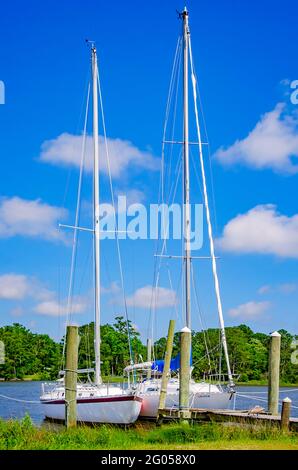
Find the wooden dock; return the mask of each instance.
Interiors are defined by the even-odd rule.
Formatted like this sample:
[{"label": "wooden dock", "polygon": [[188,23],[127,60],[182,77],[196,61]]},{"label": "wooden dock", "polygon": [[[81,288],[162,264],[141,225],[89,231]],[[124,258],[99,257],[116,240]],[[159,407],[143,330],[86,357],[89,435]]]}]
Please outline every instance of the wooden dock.
[{"label": "wooden dock", "polygon": [[[268,413],[254,413],[249,411],[237,410],[234,411],[230,410],[218,410],[193,408],[190,409],[188,418],[190,421],[197,422],[203,421],[208,422],[232,422],[254,424],[263,422],[264,423],[279,425],[281,424],[281,415],[274,416]],[[179,410],[176,408],[159,410],[158,421],[161,422],[165,421],[178,420],[180,419]],[[298,418],[290,418],[289,426],[291,430],[298,430]]]}]

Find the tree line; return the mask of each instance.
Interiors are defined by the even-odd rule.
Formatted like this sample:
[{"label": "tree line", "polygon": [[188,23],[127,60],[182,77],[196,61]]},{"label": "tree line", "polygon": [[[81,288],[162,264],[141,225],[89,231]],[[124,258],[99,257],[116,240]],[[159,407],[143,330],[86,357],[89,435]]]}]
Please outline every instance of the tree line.
[{"label": "tree line", "polygon": [[[47,335],[34,333],[20,324],[16,323],[12,325],[0,327],[0,340],[5,344],[5,363],[0,365],[0,379],[5,380],[23,379],[29,376],[43,380],[52,380],[57,378],[59,370],[63,367],[62,356],[64,337],[60,343],[56,342]],[[226,332],[232,372],[239,376],[240,382],[259,381],[267,381],[269,336],[262,333],[255,333],[247,326],[243,324],[235,327],[227,327]],[[127,324],[123,317],[118,316],[113,325],[107,324],[101,326],[101,345],[102,375],[107,376],[121,376],[124,368],[132,361],[137,362],[146,361],[146,347],[141,341],[139,333],[133,328],[131,323]],[[218,329],[209,329],[205,331],[192,332],[192,362],[194,378],[198,379],[221,370],[224,375],[227,369],[220,344],[220,333]],[[285,330],[280,330],[281,338],[281,381],[285,383],[298,383],[298,364],[294,364],[293,358],[298,356],[293,349],[297,343],[298,335],[293,336]],[[79,368],[92,368],[94,364],[94,322],[79,327],[80,342],[79,349]],[[156,359],[163,359],[165,351],[166,337],[161,337],[154,345],[154,355]],[[175,333],[173,355],[179,354],[179,333]],[[128,342],[128,327],[130,339],[130,348]]]}]

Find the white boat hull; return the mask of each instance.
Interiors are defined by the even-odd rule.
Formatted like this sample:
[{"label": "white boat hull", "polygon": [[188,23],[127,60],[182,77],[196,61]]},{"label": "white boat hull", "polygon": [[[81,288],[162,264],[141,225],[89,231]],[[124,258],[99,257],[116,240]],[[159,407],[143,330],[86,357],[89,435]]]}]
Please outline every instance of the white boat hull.
[{"label": "white boat hull", "polygon": [[[229,391],[224,391],[218,386],[205,383],[196,383],[191,380],[190,387],[189,402],[190,408],[211,409],[231,409],[233,405],[233,394]],[[160,379],[153,382],[148,381],[142,384],[138,395],[143,399],[140,415],[140,417],[147,418],[157,418],[160,393]],[[178,380],[172,380],[168,385],[166,400],[166,408],[173,409],[177,409],[179,406],[179,384]]]},{"label": "white boat hull", "polygon": [[[109,391],[106,387],[97,389],[80,387],[77,396],[77,420],[81,422],[91,423],[122,424],[130,424],[135,422],[139,416],[141,409],[142,399],[134,394],[121,392],[121,388],[113,387]],[[65,409],[64,388],[60,387],[50,393],[41,395],[41,402],[43,406],[45,418],[62,421],[65,421]]]}]

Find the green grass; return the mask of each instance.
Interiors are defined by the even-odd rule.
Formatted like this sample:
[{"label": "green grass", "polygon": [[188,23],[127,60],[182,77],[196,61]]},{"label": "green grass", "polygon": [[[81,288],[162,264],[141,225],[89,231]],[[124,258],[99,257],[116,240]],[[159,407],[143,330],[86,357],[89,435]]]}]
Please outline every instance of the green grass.
[{"label": "green grass", "polygon": [[37,373],[36,374],[26,375],[23,377],[23,381],[40,381],[41,379],[41,374]]},{"label": "green grass", "polygon": [[298,435],[294,433],[281,433],[277,427],[270,428],[265,425],[251,426],[245,426],[211,423],[193,425],[167,424],[160,427],[150,424],[138,424],[127,429],[105,425],[94,427],[80,426],[74,429],[67,430],[63,428],[35,427],[28,416],[20,421],[13,420],[9,421],[0,420],[0,450],[62,450],[73,449],[77,450],[130,449],[224,449],[292,449],[298,450]]}]

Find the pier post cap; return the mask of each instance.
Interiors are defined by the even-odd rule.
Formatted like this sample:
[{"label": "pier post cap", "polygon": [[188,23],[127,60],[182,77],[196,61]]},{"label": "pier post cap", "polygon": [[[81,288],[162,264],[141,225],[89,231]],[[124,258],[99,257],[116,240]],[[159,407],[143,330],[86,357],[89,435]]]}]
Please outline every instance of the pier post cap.
[{"label": "pier post cap", "polygon": [[272,337],[281,337],[281,335],[277,332],[279,331],[275,331],[269,335]]},{"label": "pier post cap", "polygon": [[282,401],[286,403],[292,403],[292,400],[288,397],[287,397],[282,400]]},{"label": "pier post cap", "polygon": [[191,333],[191,331],[186,325],[185,327],[181,329],[181,333]]}]

